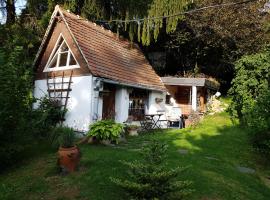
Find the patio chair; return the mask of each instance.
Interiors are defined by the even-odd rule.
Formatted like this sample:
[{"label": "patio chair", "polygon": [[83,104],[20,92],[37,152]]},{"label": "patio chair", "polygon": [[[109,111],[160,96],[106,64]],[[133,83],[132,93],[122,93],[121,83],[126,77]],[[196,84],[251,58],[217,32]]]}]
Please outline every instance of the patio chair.
[{"label": "patio chair", "polygon": [[[184,118],[181,111],[181,108],[177,107],[173,107],[171,111],[170,117],[169,115],[168,117],[168,121],[169,127],[177,127],[181,129],[181,128],[185,128],[185,123]],[[177,124],[177,126],[174,126],[172,125]]]},{"label": "patio chair", "polygon": [[152,129],[154,124],[153,123],[152,119],[146,116],[143,116],[140,121],[140,124],[143,131],[150,130]]}]

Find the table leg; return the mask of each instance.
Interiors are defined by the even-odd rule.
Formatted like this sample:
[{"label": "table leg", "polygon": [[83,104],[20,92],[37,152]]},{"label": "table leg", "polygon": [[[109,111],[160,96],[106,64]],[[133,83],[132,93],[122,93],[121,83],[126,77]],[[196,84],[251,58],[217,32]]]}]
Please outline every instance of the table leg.
[{"label": "table leg", "polygon": [[154,126],[153,124],[153,129],[156,128],[160,128],[157,124],[161,116],[159,115],[158,114],[158,118],[155,122],[154,117],[153,118]]}]

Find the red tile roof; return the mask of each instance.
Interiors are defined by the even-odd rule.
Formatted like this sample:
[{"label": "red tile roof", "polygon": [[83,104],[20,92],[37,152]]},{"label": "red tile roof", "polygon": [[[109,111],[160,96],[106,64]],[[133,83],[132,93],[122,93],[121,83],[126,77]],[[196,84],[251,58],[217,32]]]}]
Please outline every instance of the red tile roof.
[{"label": "red tile roof", "polygon": [[165,91],[166,90],[159,76],[155,72],[141,51],[137,44],[132,44],[127,40],[120,38],[114,33],[101,27],[78,16],[61,9],[60,10],[69,28],[87,61],[91,72],[95,76],[113,80],[122,83],[122,84],[135,85],[142,87]]}]

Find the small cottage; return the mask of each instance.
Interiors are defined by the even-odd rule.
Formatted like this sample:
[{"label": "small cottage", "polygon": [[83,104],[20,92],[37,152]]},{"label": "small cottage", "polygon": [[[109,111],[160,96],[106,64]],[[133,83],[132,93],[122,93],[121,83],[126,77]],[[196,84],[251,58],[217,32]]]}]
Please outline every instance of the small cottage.
[{"label": "small cottage", "polygon": [[[101,119],[113,119],[118,122],[125,122],[130,116],[134,120],[138,120],[156,103],[156,99],[165,99],[166,89],[160,78],[155,72],[150,65],[137,44],[132,43],[127,40],[120,38],[115,34],[99,25],[95,24],[56,6],[34,63],[36,70],[34,96],[38,99],[48,94],[49,98],[58,100],[62,106],[68,110],[63,123],[80,131],[86,131],[91,123]],[[34,106],[38,107],[38,101]]]},{"label": "small cottage", "polygon": [[177,107],[181,108],[182,114],[187,117],[193,110],[200,113],[205,113],[207,110],[207,104],[212,96],[217,92],[220,86],[218,82],[211,79],[203,78],[189,78],[167,77],[161,77],[162,80],[166,87],[168,91],[165,102],[167,106],[168,105],[172,104]]}]

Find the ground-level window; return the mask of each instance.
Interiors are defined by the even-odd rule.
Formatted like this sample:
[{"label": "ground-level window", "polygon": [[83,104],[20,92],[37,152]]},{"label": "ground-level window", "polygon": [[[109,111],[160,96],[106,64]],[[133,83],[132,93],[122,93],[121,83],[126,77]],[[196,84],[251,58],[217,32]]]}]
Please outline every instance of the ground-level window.
[{"label": "ground-level window", "polygon": [[148,92],[147,90],[139,89],[132,89],[132,91],[129,95],[129,116],[132,116],[133,118],[133,120],[141,120],[144,115],[146,111],[146,107],[148,106]]}]

